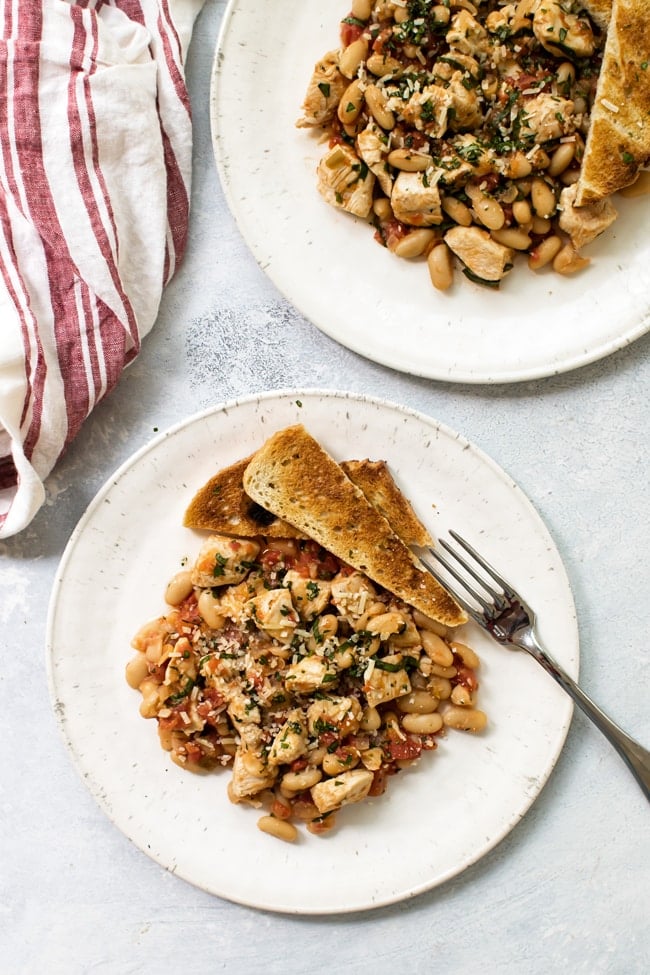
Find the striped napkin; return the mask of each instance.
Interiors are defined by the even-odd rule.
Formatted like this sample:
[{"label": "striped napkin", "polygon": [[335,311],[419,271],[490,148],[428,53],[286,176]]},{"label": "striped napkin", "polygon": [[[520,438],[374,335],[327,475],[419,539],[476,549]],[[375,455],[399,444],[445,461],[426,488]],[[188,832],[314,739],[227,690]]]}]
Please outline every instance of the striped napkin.
[{"label": "striped napkin", "polygon": [[96,403],[112,390],[125,366],[138,355],[142,339],[154,324],[163,288],[183,256],[188,226],[192,140],[190,108],[184,77],[184,62],[194,22],[204,0],[0,0],[3,35],[0,51],[0,538],[11,536],[27,526],[46,498],[43,482]]}]

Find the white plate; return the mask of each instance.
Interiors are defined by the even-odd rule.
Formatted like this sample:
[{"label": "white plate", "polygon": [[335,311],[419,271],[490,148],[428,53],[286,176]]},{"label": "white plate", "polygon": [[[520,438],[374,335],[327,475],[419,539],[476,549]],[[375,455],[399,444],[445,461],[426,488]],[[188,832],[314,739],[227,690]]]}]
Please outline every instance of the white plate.
[{"label": "white plate", "polygon": [[229,771],[196,777],[174,766],[159,746],[155,724],[138,716],[139,694],[126,685],[123,668],[132,655],[130,640],[141,624],[165,611],[162,594],[169,578],[199,550],[200,534],[182,527],[182,515],[192,495],[216,470],[255,450],[273,431],[300,421],[338,458],[384,458],[434,534],[449,526],[461,528],[516,582],[540,614],[543,637],[572,676],[578,676],[578,639],[572,598],[562,563],[549,535],[528,500],[503,471],[463,438],[428,417],[384,402],[348,394],[318,391],[284,391],[240,400],[193,417],[152,441],[118,470],[97,495],[77,527],[64,554],[53,589],[48,625],[48,659],[53,706],[72,756],[90,790],[112,820],[142,850],[171,871],[205,890],[234,901],[281,912],[326,913],[365,909],[403,899],[441,883],[484,855],[518,822],[542,788],[564,743],[572,711],[570,701],[531,658],[499,648],[472,625],[465,636],[482,658],[480,699],[490,718],[489,730],[477,738],[453,731],[414,769],[393,778],[384,797],[343,810],[335,834],[321,839],[304,832],[296,845],[287,845],[256,830],[257,811],[229,803],[226,793]]},{"label": "white plate", "polygon": [[578,367],[607,355],[636,339],[650,327],[648,200],[619,200],[620,219],[588,249],[593,264],[575,277],[564,278],[549,270],[534,275],[520,260],[498,293],[471,283],[460,273],[450,293],[439,293],[432,289],[425,264],[397,259],[373,240],[373,230],[365,223],[327,205],[316,190],[315,168],[325,149],[314,133],[294,128],[314,63],[327,51],[338,46],[338,20],[349,12],[349,0],[283,0],[280,15],[277,0],[231,1],[223,21],[213,69],[211,111],[215,156],[228,203],[259,265],[297,309],[333,339],[368,358],[406,372],[440,380],[479,383],[509,382],[551,375]]}]

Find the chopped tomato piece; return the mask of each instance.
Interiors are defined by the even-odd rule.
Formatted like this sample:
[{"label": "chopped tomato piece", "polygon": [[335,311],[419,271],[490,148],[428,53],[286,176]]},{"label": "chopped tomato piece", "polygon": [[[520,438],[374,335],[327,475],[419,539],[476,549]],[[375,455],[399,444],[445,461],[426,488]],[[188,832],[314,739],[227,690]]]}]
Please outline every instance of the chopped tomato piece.
[{"label": "chopped tomato piece", "polygon": [[419,738],[407,737],[408,738],[396,741],[388,741],[386,747],[392,760],[396,761],[403,760],[411,760],[420,756],[422,749],[422,744]]},{"label": "chopped tomato piece", "polygon": [[351,43],[359,38],[363,32],[364,25],[352,22],[352,24],[348,21],[353,19],[351,13],[346,20],[341,21],[340,30],[341,44],[345,47],[349,46]]}]

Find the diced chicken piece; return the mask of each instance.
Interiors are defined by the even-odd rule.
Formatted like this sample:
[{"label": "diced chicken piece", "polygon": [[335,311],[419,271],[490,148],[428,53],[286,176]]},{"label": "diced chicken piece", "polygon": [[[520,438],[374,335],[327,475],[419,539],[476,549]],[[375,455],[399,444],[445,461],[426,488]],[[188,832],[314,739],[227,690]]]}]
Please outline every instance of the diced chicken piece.
[{"label": "diced chicken piece", "polygon": [[277,774],[275,766],[257,771],[251,771],[252,764],[244,753],[237,752],[234,757],[231,781],[228,790],[228,794],[232,802],[240,802],[256,795],[274,784]]},{"label": "diced chicken piece", "polygon": [[355,769],[317,783],[310,790],[312,800],[322,815],[333,811],[344,805],[353,803],[363,800],[369,793],[374,777],[371,771],[364,769]]},{"label": "diced chicken piece", "polygon": [[246,577],[259,552],[260,548],[258,544],[248,539],[238,539],[220,535],[211,535],[204,541],[192,571],[192,584],[202,588],[211,588],[239,583]]},{"label": "diced chicken piece", "polygon": [[617,212],[609,198],[587,205],[579,207],[574,206],[577,188],[577,184],[573,184],[562,191],[560,195],[560,211],[559,224],[561,229],[568,234],[575,249],[579,250],[598,236],[613,223],[617,216]]},{"label": "diced chicken piece", "polygon": [[533,138],[540,144],[573,133],[576,127],[575,107],[573,101],[546,93],[542,93],[526,100],[520,133],[520,139]]},{"label": "diced chicken piece", "polygon": [[462,9],[452,17],[450,28],[446,35],[446,40],[451,48],[467,55],[473,55],[490,52],[490,42],[487,32],[468,10]]},{"label": "diced chicken piece", "polygon": [[349,84],[349,80],[342,75],[338,68],[339,58],[339,51],[330,51],[315,66],[313,74],[309,84],[302,108],[304,114],[296,123],[296,127],[309,127],[323,125],[334,117],[341,97]]},{"label": "diced chicken piece", "polygon": [[299,617],[293,605],[291,594],[288,589],[274,589],[264,591],[250,600],[247,605],[248,610],[260,629],[282,643],[290,643],[295,629],[299,621]]},{"label": "diced chicken piece", "polygon": [[287,668],[284,678],[286,688],[293,693],[309,693],[316,690],[323,685],[328,686],[336,677],[335,672],[329,668],[327,661],[315,654],[304,658]]},{"label": "diced chicken piece", "polygon": [[360,725],[362,714],[362,707],[355,698],[344,696],[329,696],[328,698],[315,700],[309,706],[307,710],[308,727],[310,735],[317,736],[324,731],[334,731],[340,737],[356,733]]},{"label": "diced chicken piece", "polygon": [[368,217],[372,206],[375,175],[351,148],[342,144],[337,144],[329,150],[317,167],[318,189],[325,200],[331,205],[362,218]]},{"label": "diced chicken piece", "polygon": [[303,620],[311,620],[315,616],[321,614],[330,602],[331,594],[331,584],[327,581],[309,579],[295,570],[288,570],[283,579],[283,586],[290,591],[293,604]]},{"label": "diced chicken piece", "polygon": [[368,609],[370,605],[376,598],[376,590],[372,583],[362,574],[355,572],[349,575],[335,577],[331,586],[331,600],[341,616],[348,621],[353,621],[363,615]]},{"label": "diced chicken piece", "polygon": [[460,131],[464,129],[472,130],[480,127],[483,120],[480,103],[476,88],[467,85],[467,77],[460,71],[455,71],[450,81],[448,91],[451,97],[451,106],[453,110],[449,119],[450,128],[454,131]]},{"label": "diced chicken piece", "polygon": [[247,607],[251,597],[251,589],[247,582],[243,582],[236,586],[228,586],[215,602],[214,606],[215,612],[235,621],[241,621],[243,617],[247,616]]},{"label": "diced chicken piece", "polygon": [[450,229],[444,236],[445,242],[475,276],[482,280],[489,281],[500,281],[511,268],[514,258],[514,251],[494,241],[488,232],[476,227],[462,227],[458,226]]},{"label": "diced chicken piece", "polygon": [[291,762],[305,754],[308,748],[307,733],[301,709],[293,709],[287,713],[285,723],[275,737],[269,751],[268,762],[270,766],[283,764]]},{"label": "diced chicken piece", "polygon": [[242,690],[238,678],[239,672],[235,665],[229,666],[229,662],[224,662],[220,668],[220,673],[210,675],[206,682],[209,687],[220,694],[227,706],[227,711],[233,722],[238,729],[249,724],[259,725],[261,721],[261,714],[256,702],[246,693]]},{"label": "diced chicken piece", "polygon": [[375,707],[379,704],[395,699],[411,692],[411,683],[407,672],[402,666],[403,658],[401,654],[393,654],[382,658],[378,666],[376,662],[365,682],[364,689],[368,706]]},{"label": "diced chicken piece", "polygon": [[559,0],[546,0],[538,4],[533,17],[533,33],[542,46],[552,54],[561,56],[571,52],[579,58],[590,58],[595,48],[595,40],[593,32],[587,19],[565,11]]},{"label": "diced chicken piece", "polygon": [[423,227],[440,224],[443,218],[440,195],[437,183],[440,175],[439,171],[428,170],[424,172],[401,172],[395,181],[391,197],[391,205],[396,219],[406,224],[418,227]]},{"label": "diced chicken piece", "polygon": [[248,695],[240,690],[235,690],[236,686],[235,682],[231,682],[227,691],[224,695],[228,703],[227,707],[227,711],[231,719],[238,729],[244,724],[253,723],[260,724],[261,720],[261,715],[259,707],[255,701]]},{"label": "diced chicken piece", "polygon": [[491,33],[496,33],[505,28],[509,28],[509,23],[515,15],[516,11],[516,4],[508,4],[489,13],[485,21],[486,29]]},{"label": "diced chicken piece", "polygon": [[393,180],[387,168],[386,157],[389,150],[387,138],[382,129],[372,121],[364,130],[357,135],[356,143],[358,152],[361,158],[376,177],[384,194],[389,197],[392,190]]},{"label": "diced chicken piece", "polygon": [[149,663],[158,664],[163,658],[163,647],[166,637],[173,631],[173,627],[164,616],[147,623],[141,627],[131,641],[131,647],[145,654]]},{"label": "diced chicken piece", "polygon": [[397,113],[409,124],[433,138],[442,138],[448,127],[448,114],[452,104],[452,95],[447,89],[440,85],[429,85],[412,95],[406,103],[399,95],[388,99],[387,104],[388,109]]}]

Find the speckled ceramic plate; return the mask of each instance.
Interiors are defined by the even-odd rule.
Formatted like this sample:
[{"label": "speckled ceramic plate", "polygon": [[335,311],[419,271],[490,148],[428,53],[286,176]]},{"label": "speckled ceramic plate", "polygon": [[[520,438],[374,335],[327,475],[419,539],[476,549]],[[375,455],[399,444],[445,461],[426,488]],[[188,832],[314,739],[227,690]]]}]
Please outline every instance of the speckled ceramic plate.
[{"label": "speckled ceramic plate", "polygon": [[336,392],[286,390],[230,403],[191,418],[153,440],[122,466],[100,491],[77,526],[62,559],[53,589],[48,626],[48,656],[52,702],[66,743],[85,782],[113,822],[146,853],[168,869],[205,890],[240,903],[283,912],[325,913],[361,910],[407,898],[443,882],[483,856],[520,820],[543,786],[563,745],[572,713],[570,701],[530,657],[500,649],[471,624],[464,637],[482,656],[480,700],[489,717],[489,729],[479,737],[451,731],[416,767],[393,778],[384,796],[341,811],[335,833],[321,839],[304,831],[295,845],[284,844],[256,830],[257,810],[230,804],[226,793],[229,771],[195,776],[176,767],[160,748],[154,722],[139,717],[140,695],[125,684],[124,667],[133,654],[129,642],[141,624],[164,612],[163,592],[168,579],[199,550],[200,534],[182,527],[183,512],[196,490],[217,470],[252,452],[274,431],[299,421],[337,458],[386,458],[395,476],[434,535],[452,525],[461,529],[515,582],[539,613],[542,637],[573,677],[578,675],[578,640],[572,598],[561,560],[546,529],[525,496],[503,471],[461,436],[423,415],[377,400]]},{"label": "speckled ceramic plate", "polygon": [[242,233],[260,265],[281,292],[324,333],[363,356],[402,371],[440,380],[479,383],[511,382],[561,373],[608,355],[642,335],[650,326],[650,291],[647,286],[650,243],[647,228],[650,211],[649,198],[616,202],[621,216],[588,250],[592,265],[575,277],[563,278],[550,270],[533,274],[521,260],[497,293],[471,283],[459,272],[449,293],[434,291],[424,262],[399,260],[375,242],[369,225],[327,205],[317,192],[315,169],[325,149],[315,133],[294,127],[314,65],[324,53],[338,46],[338,20],[349,12],[349,0],[283,0],[281,15],[276,0],[248,3],[232,0],[224,17],[213,70],[211,113],[215,155],[226,197]]}]

